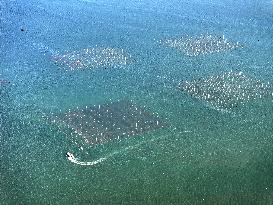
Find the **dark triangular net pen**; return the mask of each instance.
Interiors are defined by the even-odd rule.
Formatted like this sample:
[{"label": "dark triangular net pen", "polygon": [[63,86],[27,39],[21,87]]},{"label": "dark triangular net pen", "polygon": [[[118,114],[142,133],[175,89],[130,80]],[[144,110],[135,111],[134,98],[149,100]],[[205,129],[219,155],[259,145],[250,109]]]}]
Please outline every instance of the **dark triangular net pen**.
[{"label": "dark triangular net pen", "polygon": [[[166,120],[161,118],[156,114],[149,111],[146,107],[137,105],[131,101],[125,100],[114,102],[106,104],[82,107],[83,108],[70,109],[63,112],[61,111],[46,117],[49,122],[54,125],[69,138],[71,138],[71,142],[75,143],[82,154],[87,153],[88,148],[102,148],[105,146],[97,146],[99,145],[103,145],[110,142],[125,142],[124,139],[136,136],[136,137],[147,134],[153,131],[168,127]],[[69,160],[76,164],[86,166],[92,166],[101,162],[117,154],[134,148],[142,144],[143,140],[142,139],[138,142],[134,142],[134,144],[126,145],[116,149],[112,150],[112,145],[105,150],[105,154],[100,154],[95,157],[92,153],[92,160],[84,161],[74,156],[74,153],[70,152],[70,147],[66,155]]]},{"label": "dark triangular net pen", "polygon": [[114,140],[118,140],[127,137],[144,134],[150,131],[156,130],[167,126],[164,120],[158,116],[153,113],[149,112],[145,107],[138,106],[130,101],[124,100],[122,101],[114,102],[107,104],[98,105],[94,106],[87,106],[83,108],[79,108],[55,114],[48,118],[52,123],[62,128],[62,127],[71,129],[77,136],[84,140],[86,144],[94,145],[101,144]]}]

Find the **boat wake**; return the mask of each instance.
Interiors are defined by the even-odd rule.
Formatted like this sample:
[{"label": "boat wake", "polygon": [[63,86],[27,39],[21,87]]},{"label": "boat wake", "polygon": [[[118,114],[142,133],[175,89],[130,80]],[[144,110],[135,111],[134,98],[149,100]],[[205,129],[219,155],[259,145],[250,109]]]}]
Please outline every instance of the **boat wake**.
[{"label": "boat wake", "polygon": [[[159,140],[163,138],[169,137],[169,135],[164,135],[158,138],[154,138],[147,141],[143,141],[131,146],[126,147],[123,149],[116,151],[113,152],[105,156],[95,160],[91,161],[86,161],[88,162],[81,161],[72,154],[73,153],[67,152],[66,155],[67,159],[73,163],[74,163],[78,165],[85,166],[93,166],[97,164],[101,163],[114,156],[125,152],[131,150],[135,149],[141,146],[142,145],[147,143],[151,143],[155,141]],[[183,132],[192,132],[187,130]]]},{"label": "boat wake", "polygon": [[102,162],[107,159],[106,157],[100,158],[96,160],[88,162],[84,162],[80,161],[76,158],[75,157],[72,153],[68,152],[66,154],[68,160],[78,165],[87,166],[92,166]]}]

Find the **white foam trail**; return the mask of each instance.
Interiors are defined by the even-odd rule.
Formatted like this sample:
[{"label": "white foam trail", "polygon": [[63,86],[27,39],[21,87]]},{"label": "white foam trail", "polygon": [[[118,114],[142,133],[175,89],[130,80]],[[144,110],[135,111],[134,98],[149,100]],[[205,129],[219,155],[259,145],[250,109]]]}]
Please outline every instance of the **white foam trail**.
[{"label": "white foam trail", "polygon": [[115,151],[108,155],[104,157],[99,158],[99,159],[87,162],[85,162],[78,160],[79,159],[75,157],[72,153],[68,152],[67,151],[66,155],[69,161],[78,165],[85,166],[92,166],[100,163],[115,155],[125,151],[131,149],[135,148],[142,144],[144,142],[137,144],[134,146],[130,146],[123,149],[119,151]]},{"label": "white foam trail", "polygon": [[[125,147],[125,148],[118,151],[115,151],[104,157],[99,158],[99,159],[87,162],[80,161],[76,158],[75,158],[73,154],[69,152],[66,153],[66,155],[69,161],[78,165],[85,166],[92,166],[100,163],[116,155],[129,150],[132,150],[140,146],[145,143],[149,143],[153,142],[157,140],[159,140],[168,136],[170,135],[163,135],[163,136],[156,138],[151,139],[147,141],[144,140],[144,141],[138,143],[133,146],[131,146]],[[187,131],[184,132],[192,132],[187,130]]]},{"label": "white foam trail", "polygon": [[[100,163],[108,159],[109,158],[113,157],[113,156],[128,150],[131,150],[138,147],[144,143],[147,143],[147,141],[143,141],[133,146],[129,146],[125,148],[118,151],[115,151],[108,155],[104,157],[102,157],[96,160],[87,162],[79,161],[72,153],[68,152],[67,151],[66,155],[69,161],[78,165],[87,166],[92,166]],[[149,140],[149,142],[153,142],[154,141],[162,138],[163,137],[158,137],[160,138],[157,138]],[[165,137],[167,136],[162,136]]]},{"label": "white foam trail", "polygon": [[66,154],[69,161],[71,161],[73,163],[84,166],[92,166],[102,162],[108,158],[109,157],[105,158],[107,157],[100,158],[96,160],[89,162],[84,162],[80,161],[76,158],[75,158],[73,154],[69,152],[66,153],[68,154]]}]

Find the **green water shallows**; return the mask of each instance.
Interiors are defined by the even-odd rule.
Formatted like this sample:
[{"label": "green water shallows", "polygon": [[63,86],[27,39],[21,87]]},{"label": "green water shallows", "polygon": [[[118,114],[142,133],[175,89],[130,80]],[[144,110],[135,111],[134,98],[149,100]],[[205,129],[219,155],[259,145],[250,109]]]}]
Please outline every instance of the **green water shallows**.
[{"label": "green water shallows", "polygon": [[[157,96],[159,92],[155,92],[153,101],[148,103],[156,110],[162,110],[160,113],[169,112],[169,119],[176,128],[164,130],[141,137],[132,138],[119,144],[109,144],[95,150],[90,148],[84,157],[97,157],[113,153],[108,159],[90,169],[75,165],[66,160],[65,152],[74,146],[64,134],[49,126],[33,123],[21,122],[13,125],[13,137],[11,141],[14,145],[10,150],[5,150],[14,154],[10,158],[10,176],[14,175],[18,178],[13,184],[20,184],[13,191],[17,198],[12,202],[42,203],[46,200],[50,203],[58,202],[60,204],[95,203],[99,201],[103,204],[120,204],[148,202],[150,204],[227,204],[237,204],[265,202],[269,204],[271,199],[268,194],[272,188],[268,181],[270,175],[268,167],[272,166],[267,161],[271,143],[270,134],[273,130],[269,123],[273,116],[264,117],[265,111],[259,115],[253,111],[253,115],[248,116],[249,123],[242,117],[233,117],[190,103],[191,99],[183,102],[169,100],[168,105],[162,109],[163,100]],[[149,97],[142,95],[142,101]],[[256,175],[262,176],[267,175],[261,178]],[[19,133],[20,138],[16,139]],[[255,119],[251,118],[255,114]]]},{"label": "green water shallows", "polygon": [[[1,122],[1,151],[0,194],[5,204],[170,204],[272,204],[272,126],[273,117],[272,102],[254,102],[238,108],[236,114],[222,113],[204,106],[180,91],[177,87],[180,80],[195,79],[226,72],[231,69],[245,73],[255,73],[262,80],[268,81],[272,62],[271,29],[259,23],[270,23],[248,15],[235,19],[222,9],[210,10],[212,16],[203,17],[201,13],[193,12],[194,8],[180,10],[173,5],[157,12],[152,8],[139,7],[135,0],[136,7],[118,7],[119,14],[115,14],[113,5],[109,4],[76,1],[65,3],[61,1],[47,2],[42,0],[33,13],[23,9],[14,9],[19,2],[11,1],[15,7],[7,10],[13,12],[11,20],[17,24],[10,30],[19,29],[21,23],[25,24],[28,32],[18,32],[7,61],[11,59],[10,66],[0,67],[15,84],[5,101],[7,106],[7,113]],[[167,117],[171,125],[168,129],[150,133],[97,147],[85,147],[86,152],[81,152],[68,136],[42,120],[42,113],[91,104],[102,104],[111,100],[131,99],[138,104],[145,105],[161,116]],[[123,69],[65,70],[56,66],[45,57],[27,49],[33,41],[47,43],[63,50],[80,50],[90,45],[103,45],[111,47],[125,47],[136,59],[136,63]],[[209,31],[211,33],[224,34],[247,44],[244,48],[228,52],[220,52],[214,55],[198,55],[190,58],[180,55],[155,43],[159,39],[169,36],[186,35],[192,36]],[[106,160],[91,167],[78,166],[67,160],[65,153],[70,149],[85,159],[109,156]],[[202,6],[215,8],[218,4],[203,3]],[[260,13],[262,6],[260,2],[259,9],[249,13]],[[187,8],[193,4],[182,4]],[[20,20],[23,15],[24,23]]]}]

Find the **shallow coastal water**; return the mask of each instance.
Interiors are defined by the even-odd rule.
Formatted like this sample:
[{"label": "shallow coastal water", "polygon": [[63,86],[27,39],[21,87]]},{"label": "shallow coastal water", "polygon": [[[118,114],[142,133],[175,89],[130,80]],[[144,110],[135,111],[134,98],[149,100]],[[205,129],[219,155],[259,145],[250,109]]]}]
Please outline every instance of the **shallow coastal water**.
[{"label": "shallow coastal water", "polygon": [[[208,2],[190,1],[109,1],[75,0],[63,1],[59,0],[49,1],[44,0],[23,2],[15,0],[9,2],[1,1],[0,6],[1,10],[0,79],[10,83],[0,83],[0,157],[0,204],[209,204],[273,204],[272,169],[273,110],[272,95],[246,103],[228,112],[216,109],[205,102],[179,90],[179,83],[223,74],[231,71],[242,72],[254,79],[273,85],[272,24],[273,1],[254,1],[250,3],[239,1]],[[119,100],[130,100],[158,116],[168,125],[163,128],[96,146],[87,145],[69,129],[50,123],[45,116],[65,110],[107,104]],[[178,50],[159,44],[160,40],[190,36],[194,37],[209,34],[229,39],[233,42],[241,42],[242,48],[204,55],[188,56]],[[54,62],[55,54],[75,53],[84,49],[97,47],[121,49],[131,57],[130,63],[101,67],[98,62],[113,62],[110,57],[117,57],[108,52],[104,59],[87,57],[92,64],[91,69],[71,69],[64,64]],[[66,156],[67,151],[73,153],[78,160],[85,162],[104,159],[92,166],[83,166],[70,162]],[[76,58],[72,63],[81,63]]]}]

